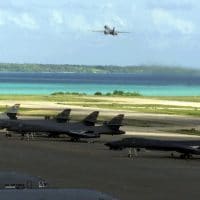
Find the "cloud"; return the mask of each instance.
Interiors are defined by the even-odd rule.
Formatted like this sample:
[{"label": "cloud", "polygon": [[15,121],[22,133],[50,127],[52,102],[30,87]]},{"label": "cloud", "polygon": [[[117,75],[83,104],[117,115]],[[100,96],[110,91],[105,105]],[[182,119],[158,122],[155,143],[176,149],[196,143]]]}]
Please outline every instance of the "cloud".
[{"label": "cloud", "polygon": [[39,28],[39,26],[35,19],[29,14],[25,12],[21,13],[17,13],[8,11],[0,10],[0,25],[10,25],[12,26],[13,24],[19,27],[31,30],[35,30]]},{"label": "cloud", "polygon": [[38,25],[34,18],[30,16],[30,15],[26,13],[22,13],[22,14],[15,16],[13,16],[9,17],[9,20],[13,22],[18,26],[20,26],[20,27],[29,29],[33,30],[38,29]]},{"label": "cloud", "polygon": [[97,10],[96,13],[85,12],[79,13],[75,11],[73,12],[64,12],[64,11],[60,9],[61,10],[54,10],[50,12],[49,19],[49,23],[54,26],[57,27],[59,26],[64,28],[62,29],[68,29],[71,31],[90,32],[87,30],[98,29],[103,29],[104,24],[107,24],[111,26],[116,26],[119,28],[123,27],[127,24],[125,20],[117,14],[104,11],[104,13]]},{"label": "cloud", "polygon": [[165,11],[167,10],[159,9],[154,9],[152,12],[152,16],[154,25],[156,26],[158,31],[166,33],[171,33],[169,32],[177,31],[182,34],[190,34],[194,32],[195,28],[195,26],[193,22],[176,17],[169,12]]},{"label": "cloud", "polygon": [[56,10],[53,10],[51,14],[51,18],[50,22],[54,23],[55,24],[63,24],[64,22],[63,14],[60,12]]},{"label": "cloud", "polygon": [[190,0],[191,1],[185,0],[175,0],[177,1],[171,0],[164,0],[157,2],[159,1],[152,0],[147,3],[147,8],[152,9],[158,9],[171,10],[171,11],[175,10],[179,11],[177,10],[186,11],[190,11],[195,7],[193,2]]}]

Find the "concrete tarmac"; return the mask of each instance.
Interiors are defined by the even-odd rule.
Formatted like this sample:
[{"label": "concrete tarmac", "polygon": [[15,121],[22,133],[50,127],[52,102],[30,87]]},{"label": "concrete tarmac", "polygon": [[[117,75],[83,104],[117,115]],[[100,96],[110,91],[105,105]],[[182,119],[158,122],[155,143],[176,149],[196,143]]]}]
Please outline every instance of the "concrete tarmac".
[{"label": "concrete tarmac", "polygon": [[40,138],[36,138],[31,141],[23,141],[17,136],[6,138],[2,133],[0,136],[0,170],[12,170],[26,173],[33,175],[40,176],[46,180],[52,188],[88,188],[93,189],[107,193],[122,200],[136,200],[177,199],[187,200],[190,199],[200,199],[200,158],[196,157],[190,160],[183,160],[176,158],[170,158],[168,152],[140,152],[137,158],[131,159],[127,157],[128,151],[110,151],[102,144],[106,141],[114,139],[110,136],[103,137],[99,140],[93,143],[75,143],[69,142],[67,138],[54,139]]}]

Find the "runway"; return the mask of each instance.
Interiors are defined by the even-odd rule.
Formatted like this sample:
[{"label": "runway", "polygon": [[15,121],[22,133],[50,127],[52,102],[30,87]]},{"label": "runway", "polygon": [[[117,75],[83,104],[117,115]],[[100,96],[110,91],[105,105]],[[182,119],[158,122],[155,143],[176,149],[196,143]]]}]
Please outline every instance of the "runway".
[{"label": "runway", "polygon": [[50,187],[56,188],[89,188],[108,193],[122,200],[146,199],[150,200],[161,199],[199,199],[200,195],[200,161],[199,157],[189,160],[183,160],[174,158],[170,158],[168,153],[150,152],[139,152],[138,158],[130,159],[127,156],[127,150],[121,151],[110,151],[102,144],[113,137],[103,137],[99,140],[93,143],[72,143],[67,141],[67,138],[56,139],[36,138],[32,141],[22,141],[17,137],[6,138],[2,133],[0,136],[0,170],[11,170],[28,173],[32,175],[40,176],[48,181]]}]

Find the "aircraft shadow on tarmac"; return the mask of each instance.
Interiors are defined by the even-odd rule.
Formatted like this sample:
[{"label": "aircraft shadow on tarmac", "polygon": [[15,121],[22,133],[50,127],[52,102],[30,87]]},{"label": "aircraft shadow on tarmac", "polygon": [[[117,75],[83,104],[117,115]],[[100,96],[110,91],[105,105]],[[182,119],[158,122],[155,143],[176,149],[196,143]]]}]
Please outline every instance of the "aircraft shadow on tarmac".
[{"label": "aircraft shadow on tarmac", "polygon": [[167,155],[141,155],[130,157],[128,156],[128,152],[127,154],[119,155],[115,155],[112,157],[117,158],[121,158],[133,160],[143,159],[148,160],[153,160],[151,159],[155,160],[159,159],[174,160],[182,160],[187,161],[196,160],[200,160],[200,157],[195,156],[188,159],[181,158],[180,155],[176,155],[172,157],[173,156]]}]

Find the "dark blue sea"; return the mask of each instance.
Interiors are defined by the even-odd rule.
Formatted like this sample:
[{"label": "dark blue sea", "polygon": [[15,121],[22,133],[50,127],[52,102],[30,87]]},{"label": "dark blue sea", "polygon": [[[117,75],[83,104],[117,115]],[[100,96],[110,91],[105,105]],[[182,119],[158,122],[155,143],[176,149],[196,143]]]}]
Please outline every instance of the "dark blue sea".
[{"label": "dark blue sea", "polygon": [[0,94],[50,94],[56,92],[76,92],[89,94],[93,94],[98,91],[104,93],[111,92],[115,90],[119,90],[133,92],[138,92],[143,95],[154,96],[200,96],[200,75],[188,75],[166,74],[146,74],[142,73],[138,74],[104,74],[70,73],[9,73],[0,73]]}]

